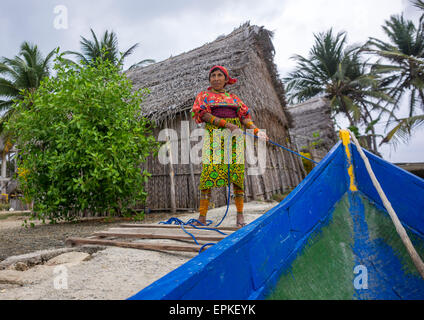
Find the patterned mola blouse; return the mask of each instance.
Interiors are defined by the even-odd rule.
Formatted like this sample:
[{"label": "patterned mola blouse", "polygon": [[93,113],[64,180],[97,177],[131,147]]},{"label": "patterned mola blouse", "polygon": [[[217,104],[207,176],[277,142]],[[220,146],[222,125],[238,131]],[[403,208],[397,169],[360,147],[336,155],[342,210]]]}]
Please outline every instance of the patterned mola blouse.
[{"label": "patterned mola blouse", "polygon": [[250,110],[237,95],[227,92],[220,93],[210,90],[199,92],[196,98],[192,110],[192,116],[198,124],[205,122],[201,119],[205,113],[210,113],[221,118],[239,118],[241,123],[244,119],[251,119]]}]

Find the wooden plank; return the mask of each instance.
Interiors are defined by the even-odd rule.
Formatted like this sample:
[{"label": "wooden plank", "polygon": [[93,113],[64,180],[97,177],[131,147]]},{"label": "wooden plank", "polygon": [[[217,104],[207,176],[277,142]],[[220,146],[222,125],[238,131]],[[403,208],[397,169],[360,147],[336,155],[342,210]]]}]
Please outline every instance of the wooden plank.
[{"label": "wooden plank", "polygon": [[[170,208],[150,208],[149,209],[152,213],[153,211],[157,212],[167,212],[173,210]],[[195,211],[195,208],[176,208],[176,211]]]},{"label": "wooden plank", "polygon": [[[150,234],[167,234],[171,235],[178,234],[176,235],[182,234],[186,234],[181,228],[177,229],[177,228],[124,228],[118,228],[110,228],[105,232],[123,233],[127,233]],[[224,231],[225,235],[221,233],[215,231],[209,230],[193,229],[195,228],[189,229],[184,228],[186,231],[191,233],[195,236],[202,236],[217,235],[225,237],[233,233],[233,231]]]},{"label": "wooden plank", "polygon": [[[126,228],[112,227],[114,228],[110,228],[106,231],[111,232],[125,232],[129,233],[130,232],[135,233],[133,232],[142,233],[155,233],[153,234],[162,233],[177,234],[184,233],[184,231],[180,228],[158,228],[154,227],[150,228]],[[220,232],[215,231],[211,230],[197,229],[193,228],[189,229],[185,227],[183,228],[192,234],[205,235],[215,234],[224,235],[221,233],[225,233],[227,236],[233,233],[235,232],[233,231],[223,231],[219,230]]]},{"label": "wooden plank", "polygon": [[[68,238],[64,243],[69,246],[89,244],[112,246],[126,248],[130,248],[147,250],[158,251],[169,251],[192,252],[196,252],[196,253],[200,250],[200,246],[194,245],[183,245],[161,244],[134,243],[132,242],[122,242],[110,240],[89,239],[83,238]],[[208,247],[204,248],[207,249]]]},{"label": "wooden plank", "polygon": [[[128,224],[124,223],[119,225],[121,226],[119,227],[128,228],[171,228],[180,229],[182,228],[178,225],[174,225],[156,224]],[[217,228],[213,228],[222,231],[236,231],[240,228],[234,227],[221,227]],[[184,228],[189,229],[197,229],[191,226],[184,226]],[[212,228],[214,227],[209,227]]]},{"label": "wooden plank", "polygon": [[[189,235],[181,230],[175,230],[178,232],[169,233],[171,232],[152,232],[148,229],[142,229],[146,232],[128,232],[111,231],[95,232],[93,236],[104,237],[132,238],[139,239],[159,239],[182,240],[192,240],[193,238]],[[217,234],[206,235],[196,234],[193,233],[197,240],[218,241],[222,240],[226,237],[225,235]]]},{"label": "wooden plank", "polygon": [[[94,236],[101,237],[127,238],[134,239],[155,239],[178,240],[190,240],[194,241],[192,237],[188,234],[184,233],[178,235],[164,234],[159,234],[137,233],[116,233],[104,231],[105,232],[96,232]],[[211,241],[219,241],[225,238],[225,236],[212,236],[214,235],[206,236],[196,236],[195,234],[196,240]]]}]

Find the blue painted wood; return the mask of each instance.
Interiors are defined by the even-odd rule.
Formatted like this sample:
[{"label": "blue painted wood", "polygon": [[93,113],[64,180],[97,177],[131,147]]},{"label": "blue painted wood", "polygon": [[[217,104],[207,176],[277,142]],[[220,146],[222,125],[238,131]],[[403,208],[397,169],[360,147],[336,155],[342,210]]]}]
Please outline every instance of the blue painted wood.
[{"label": "blue painted wood", "polygon": [[168,299],[259,299],[264,298],[275,285],[280,275],[289,265],[303,247],[309,235],[323,224],[334,206],[347,190],[347,184],[345,172],[346,163],[342,144],[338,143],[328,154],[285,200],[246,227],[232,234],[220,242],[131,297],[128,299],[145,299],[149,300]]},{"label": "blue painted wood", "polygon": [[[405,261],[402,260],[400,251],[391,246],[381,237],[371,237],[364,208],[363,199],[370,200],[360,192],[349,193],[350,212],[353,218],[354,234],[354,244],[353,248],[356,266],[360,265],[366,267],[367,271],[367,289],[356,288],[354,298],[364,300],[398,300],[403,299],[412,300],[420,300],[424,299],[424,279],[421,278],[418,272],[411,272],[405,265]],[[394,226],[390,225],[396,237],[397,237]]]},{"label": "blue painted wood", "polygon": [[[371,166],[382,188],[403,225],[409,229],[417,233],[419,236],[424,237],[424,180],[364,150],[365,153],[369,160]],[[352,149],[355,177],[357,181],[358,189],[362,192],[369,198],[381,207],[383,206],[380,198],[366,170],[365,165],[360,156],[355,146]]]},{"label": "blue painted wood", "polygon": [[[347,162],[342,143],[338,143],[320,163],[285,200],[246,227],[234,233],[199,255],[136,294],[129,299],[263,299],[274,287],[281,275],[291,264],[302,251],[309,237],[327,223],[335,205],[345,193],[349,192],[350,212],[354,221],[355,256],[356,264],[366,264],[370,271],[370,290],[363,292],[357,290],[356,299],[389,299],[421,297],[423,284],[415,277],[404,273],[399,259],[390,247],[378,239],[370,239],[359,194],[369,199],[378,207],[382,208],[381,200],[372,184],[363,162],[354,146],[351,147],[356,182],[360,192],[351,194],[348,189]],[[424,180],[417,177],[369,153],[364,150],[384,190],[403,224],[423,238],[424,232]]]}]

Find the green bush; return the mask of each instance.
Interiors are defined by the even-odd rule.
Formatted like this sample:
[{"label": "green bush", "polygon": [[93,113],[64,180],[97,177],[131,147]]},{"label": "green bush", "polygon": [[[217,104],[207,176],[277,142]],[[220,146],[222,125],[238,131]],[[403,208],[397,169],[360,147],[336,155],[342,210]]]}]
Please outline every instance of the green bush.
[{"label": "green bush", "polygon": [[36,218],[53,223],[63,220],[68,221],[76,220],[81,214],[120,215],[124,214],[128,207],[145,200],[144,184],[151,175],[147,171],[141,172],[140,166],[151,153],[157,155],[159,144],[152,135],[153,123],[140,116],[140,103],[149,90],[133,91],[131,81],[108,61],[98,60],[94,65],[81,67],[67,65],[62,58],[58,56],[55,67],[57,76],[44,79],[37,91],[25,92],[25,100],[16,103],[13,114],[6,127],[18,138],[15,142],[19,151],[18,172],[21,187],[26,198],[34,201],[34,213]]}]

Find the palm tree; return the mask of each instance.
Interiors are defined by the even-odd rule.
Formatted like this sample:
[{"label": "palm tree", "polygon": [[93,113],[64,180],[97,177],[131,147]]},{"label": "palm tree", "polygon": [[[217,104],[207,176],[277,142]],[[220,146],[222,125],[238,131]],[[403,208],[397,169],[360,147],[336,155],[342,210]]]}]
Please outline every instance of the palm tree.
[{"label": "palm tree", "polygon": [[[93,40],[89,40],[81,36],[82,40],[80,41],[82,53],[73,51],[66,51],[65,54],[70,54],[75,56],[79,59],[79,63],[82,63],[90,65],[94,63],[97,58],[105,59],[109,60],[113,64],[122,68],[123,62],[125,58],[132,54],[139,45],[138,42],[132,46],[127,50],[120,55],[118,47],[118,41],[117,36],[112,30],[111,32],[107,31],[104,34],[101,40],[99,41],[94,31],[90,29],[92,36]],[[150,63],[154,62],[154,60],[148,59],[138,63]]]},{"label": "palm tree", "polygon": [[[12,107],[16,100],[22,100],[26,92],[35,91],[39,86],[42,79],[50,75],[50,62],[54,54],[57,50],[53,50],[44,58],[37,46],[24,41],[20,48],[19,54],[12,59],[4,57],[0,59],[0,84],[0,97],[4,97],[0,101],[0,110],[3,114],[0,120],[0,138],[2,147],[0,151],[1,161],[1,175],[4,179],[6,171],[6,155],[12,147],[11,140],[12,140],[11,133],[4,130],[4,125],[12,115],[14,110]],[[5,182],[1,181],[1,185],[3,194],[5,191]]]},{"label": "palm tree", "polygon": [[[394,123],[396,125],[383,140],[382,143],[386,143],[390,141],[394,138],[399,138],[405,141],[410,137],[414,129],[423,124],[424,97],[424,25],[422,22],[424,16],[421,17],[421,22],[417,28],[412,21],[404,19],[403,15],[392,15],[382,28],[389,39],[389,43],[375,38],[370,38],[366,45],[365,50],[383,59],[387,63],[382,63],[380,59],[372,69],[383,77],[382,81],[389,89],[389,93],[393,98],[395,103],[390,111],[389,121],[387,123],[386,129]],[[398,118],[395,113],[399,110],[400,102],[403,97],[408,97],[408,117],[404,118]]]},{"label": "palm tree", "polygon": [[23,42],[20,48],[19,54],[12,59],[4,57],[0,58],[0,97],[4,97],[0,101],[0,112],[6,111],[4,118],[8,113],[10,111],[15,99],[23,99],[23,90],[28,91],[33,91],[38,88],[42,79],[50,75],[50,62],[57,49],[53,50],[44,58],[36,45],[33,45],[27,42]]},{"label": "palm tree", "polygon": [[376,148],[374,126],[377,120],[372,117],[371,111],[382,108],[376,100],[391,101],[390,97],[385,93],[385,89],[381,84],[377,74],[370,72],[370,66],[367,61],[362,61],[360,46],[348,47],[346,40],[346,32],[341,32],[334,36],[332,28],[329,31],[315,35],[315,43],[310,52],[308,59],[298,55],[292,57],[297,63],[296,69],[284,79],[287,83],[288,103],[301,102],[316,96],[323,96],[329,99],[333,115],[342,114],[347,117],[351,126],[354,127],[362,123],[373,132],[373,142],[372,151],[377,152]]}]

